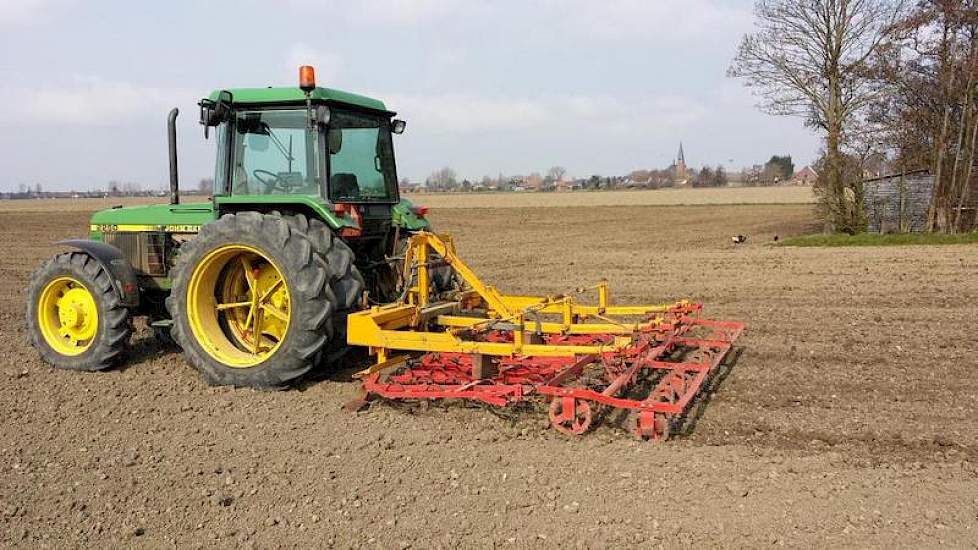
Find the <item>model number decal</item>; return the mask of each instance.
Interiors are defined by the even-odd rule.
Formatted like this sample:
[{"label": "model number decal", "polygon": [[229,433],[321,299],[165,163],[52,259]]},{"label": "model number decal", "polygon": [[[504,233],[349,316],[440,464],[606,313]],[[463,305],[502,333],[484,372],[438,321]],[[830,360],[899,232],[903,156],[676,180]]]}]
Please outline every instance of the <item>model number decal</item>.
[{"label": "model number decal", "polygon": [[107,232],[157,232],[180,233],[195,233],[199,231],[200,225],[174,224],[148,225],[138,224],[94,224],[89,228],[94,231]]}]

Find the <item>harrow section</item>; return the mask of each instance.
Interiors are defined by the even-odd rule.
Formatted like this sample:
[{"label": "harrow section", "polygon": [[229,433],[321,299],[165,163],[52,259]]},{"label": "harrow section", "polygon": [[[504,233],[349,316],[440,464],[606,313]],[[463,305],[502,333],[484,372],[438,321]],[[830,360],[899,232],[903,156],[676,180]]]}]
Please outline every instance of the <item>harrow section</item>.
[{"label": "harrow section", "polygon": [[[480,281],[456,255],[451,240],[423,232],[412,237],[405,260],[402,301],[349,315],[348,342],[369,346],[378,362],[360,373],[366,395],[390,399],[467,399],[501,407],[527,400],[549,401],[549,419],[556,430],[567,434],[582,435],[602,416],[615,410],[628,411],[634,435],[657,442],[668,437],[671,418],[684,414],[710,374],[723,362],[745,326],[739,323],[714,321],[694,317],[702,306],[684,301],[660,305],[610,306],[607,282],[597,284],[597,305],[580,305],[568,296],[531,297],[503,295]],[[452,267],[454,287],[440,290],[430,283],[429,269]],[[409,352],[391,358],[391,351]]]}]

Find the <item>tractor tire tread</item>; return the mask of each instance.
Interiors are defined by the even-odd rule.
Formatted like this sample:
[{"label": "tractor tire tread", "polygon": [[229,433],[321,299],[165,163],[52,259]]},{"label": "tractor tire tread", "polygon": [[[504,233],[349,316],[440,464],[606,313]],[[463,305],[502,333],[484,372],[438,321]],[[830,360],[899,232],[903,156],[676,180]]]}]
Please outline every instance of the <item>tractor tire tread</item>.
[{"label": "tractor tire tread", "polygon": [[293,229],[306,235],[329,276],[329,288],[337,305],[336,311],[331,313],[334,336],[322,350],[322,354],[317,361],[327,367],[332,366],[343,358],[349,349],[346,342],[346,318],[349,312],[358,310],[365,285],[364,279],[354,262],[355,256],[353,251],[342,239],[338,238],[324,222],[316,218],[310,218],[302,214],[272,212],[272,215],[281,216]]},{"label": "tractor tire tread", "polygon": [[[100,262],[85,252],[71,251],[54,256],[32,274],[27,290],[27,308],[26,313],[29,341],[38,351],[43,360],[56,368],[83,371],[99,371],[115,366],[124,355],[132,334],[132,327],[129,310],[124,305],[112,282],[109,274]],[[84,352],[75,356],[65,356],[52,349],[45,341],[40,329],[37,307],[40,296],[45,286],[53,279],[62,276],[70,276],[88,288],[95,301],[99,317],[98,331],[92,345]]]}]

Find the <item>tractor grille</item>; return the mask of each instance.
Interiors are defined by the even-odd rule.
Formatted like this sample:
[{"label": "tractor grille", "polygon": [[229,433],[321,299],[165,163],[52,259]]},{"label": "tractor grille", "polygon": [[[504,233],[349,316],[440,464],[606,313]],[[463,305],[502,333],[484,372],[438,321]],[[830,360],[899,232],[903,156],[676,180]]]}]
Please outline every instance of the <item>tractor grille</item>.
[{"label": "tractor grille", "polygon": [[104,234],[104,241],[108,244],[112,245],[121,250],[138,275],[153,276],[165,276],[167,272],[167,247],[168,237],[166,233],[160,232],[113,232]]}]

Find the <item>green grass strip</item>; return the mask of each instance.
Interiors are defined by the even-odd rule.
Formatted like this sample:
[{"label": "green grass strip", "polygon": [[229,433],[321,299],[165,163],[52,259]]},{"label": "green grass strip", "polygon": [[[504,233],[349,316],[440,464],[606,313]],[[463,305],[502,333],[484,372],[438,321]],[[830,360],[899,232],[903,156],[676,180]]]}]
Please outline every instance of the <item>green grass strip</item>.
[{"label": "green grass strip", "polygon": [[978,243],[978,232],[955,234],[931,233],[896,233],[890,234],[860,233],[855,235],[841,234],[818,234],[787,238],[780,242],[779,246],[817,247],[868,246],[934,245]]}]

